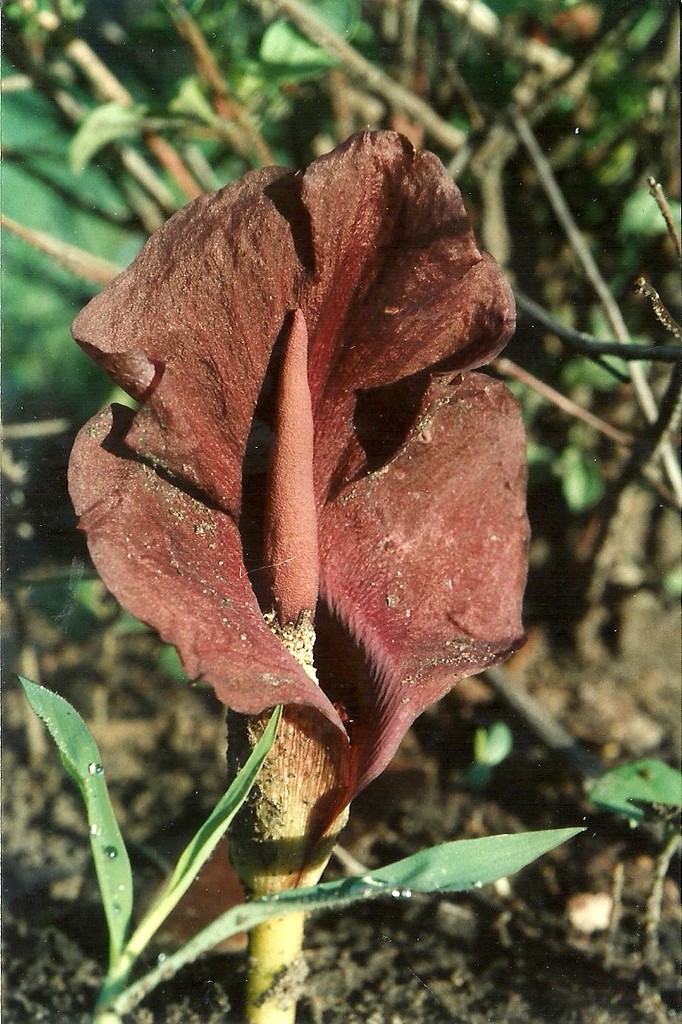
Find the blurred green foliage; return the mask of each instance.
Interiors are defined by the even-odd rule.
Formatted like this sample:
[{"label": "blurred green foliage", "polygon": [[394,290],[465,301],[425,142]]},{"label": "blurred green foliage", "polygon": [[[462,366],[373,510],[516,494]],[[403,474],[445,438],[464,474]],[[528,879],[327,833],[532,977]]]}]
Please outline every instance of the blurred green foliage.
[{"label": "blurred green foliage", "polygon": [[[3,99],[3,212],[15,221],[125,267],[153,228],[188,198],[174,173],[149,151],[150,132],[169,143],[201,188],[217,188],[268,158],[299,167],[355,129],[394,124],[391,112],[340,68],[337,61],[282,17],[266,21],[258,4],[241,0],[150,0],[116,3],[105,0],[13,0],[4,6],[6,50],[2,68],[7,87]],[[670,154],[676,154],[674,112],[665,82],[665,62],[675,25],[672,0],[643,0],[607,5],[565,0],[489,0],[487,17],[501,19],[502,36],[541,43],[585,70],[581,87],[549,90],[537,133],[577,221],[618,299],[627,301],[633,277],[644,272],[660,287],[670,280],[664,222],[646,187],[645,174],[671,178]],[[410,25],[406,7],[349,0],[308,0],[317,16],[376,66],[426,99],[442,119],[468,133],[473,156],[462,164],[460,179],[474,222],[479,223],[485,203],[476,153],[491,129],[502,123],[528,73],[523,60],[468,28],[438,3],[420,5],[418,22]],[[60,269],[47,257],[5,232],[3,236],[5,345],[4,388],[6,423],[65,415],[76,427],[108,399],[111,385],[69,339],[71,319],[99,287]],[[608,337],[598,306],[566,254],[566,242],[521,150],[505,163],[503,182],[512,246],[510,272],[536,297],[580,328]],[[598,439],[588,430],[546,430],[546,404],[521,388],[530,433],[532,480],[558,479],[569,511],[582,514],[599,500],[604,486]],[[533,349],[521,330],[509,353],[536,374],[595,412],[618,398],[618,381],[594,361]],[[68,49],[73,39],[84,41],[132,101],[108,97]],[[194,26],[223,84],[222,110],[213,84],[185,35],[188,23]],[[646,341],[662,333],[642,303],[629,309],[633,328]],[[131,173],[125,150],[149,164],[156,192]],[[424,144],[439,151],[427,134]],[[247,121],[258,144],[244,130]]]}]

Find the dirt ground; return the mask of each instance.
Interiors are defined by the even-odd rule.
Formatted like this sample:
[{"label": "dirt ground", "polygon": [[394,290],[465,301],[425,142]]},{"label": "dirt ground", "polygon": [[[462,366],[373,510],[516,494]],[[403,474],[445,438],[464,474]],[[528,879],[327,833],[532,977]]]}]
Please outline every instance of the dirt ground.
[{"label": "dirt ground", "polygon": [[[462,895],[377,901],[347,912],[312,917],[307,928],[308,977],[299,1010],[299,1024],[489,1024],[628,1024],[679,1020],[679,861],[673,863],[664,885],[657,959],[644,961],[646,907],[660,844],[656,827],[634,829],[590,804],[580,770],[546,744],[501,698],[488,680],[468,680],[417,722],[388,771],[355,802],[343,847],[367,867],[384,864],[437,842],[505,832],[585,824],[585,833],[503,883]],[[148,900],[182,845],[220,797],[224,784],[224,722],[214,697],[168,674],[156,639],[132,627],[97,583],[92,587],[89,614],[69,600],[69,585],[51,582],[6,590],[6,679],[4,713],[4,1024],[84,1024],[89,1020],[105,963],[106,942],[78,790],[62,773],[52,742],[28,710],[12,669],[39,679],[69,699],[87,719],[96,737],[132,860],[138,898]],[[527,606],[528,644],[508,666],[509,676],[606,766],[643,755],[679,759],[679,611],[658,583],[678,545],[677,519],[644,490],[630,489],[605,563],[581,571],[576,553],[592,522],[562,526],[553,494],[537,495],[531,508],[534,532]],[[124,1024],[237,1024],[244,973],[243,949],[206,957],[148,996]],[[475,729],[498,721],[509,723],[514,748],[483,788],[468,783]],[[88,571],[83,550],[67,523],[61,543],[62,567]],[[27,560],[20,552],[14,569],[34,578],[54,573],[49,551]],[[174,937],[166,932],[149,956],[171,949]],[[327,878],[344,872],[338,858],[332,858]]]}]

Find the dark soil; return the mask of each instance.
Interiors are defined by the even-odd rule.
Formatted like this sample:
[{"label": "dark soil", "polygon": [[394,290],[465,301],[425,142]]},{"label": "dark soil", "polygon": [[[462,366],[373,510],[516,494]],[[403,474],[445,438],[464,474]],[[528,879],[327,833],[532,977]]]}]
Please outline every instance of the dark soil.
[{"label": "dark soil", "polygon": [[[637,829],[595,808],[585,796],[584,780],[573,765],[551,750],[502,702],[489,682],[467,680],[415,725],[388,771],[356,801],[343,840],[344,848],[366,866],[380,865],[446,839],[585,824],[585,833],[503,883],[462,895],[360,904],[354,911],[311,917],[307,931],[308,977],[300,1003],[299,1024],[438,1024],[446,1022],[517,1024],[625,1024],[679,1020],[679,863],[674,862],[664,886],[657,958],[645,962],[646,906],[661,842],[656,824]],[[148,901],[176,854],[222,793],[225,781],[223,713],[211,695],[165,673],[158,643],[123,617],[98,583],[91,586],[88,613],[54,582],[7,590],[7,664],[65,695],[87,719],[100,746],[110,788],[131,853],[139,900]],[[529,642],[507,669],[518,687],[525,687],[604,766],[646,755],[677,763],[679,756],[679,618],[677,604],[654,582],[677,545],[676,517],[653,510],[654,498],[634,490],[630,527],[619,531],[605,586],[591,602],[586,581],[560,575],[552,559],[570,560],[537,522],[529,596]],[[63,773],[51,742],[27,707],[17,682],[7,674],[4,720],[4,795],[5,965],[4,1024],[89,1022],[105,964],[106,943],[79,794]],[[244,974],[244,950],[213,954],[181,972],[125,1017],[125,1024],[237,1024]],[[505,720],[514,732],[513,751],[482,789],[467,783],[475,728]],[[627,577],[631,532],[642,535],[648,569]],[[597,909],[616,892],[610,928],[602,915],[582,925],[575,911],[581,903]],[[170,935],[167,931],[149,956],[170,948],[197,908],[197,899]],[[333,857],[327,877],[343,872]],[[50,572],[41,561],[31,573]],[[580,588],[581,600],[564,597]]]}]

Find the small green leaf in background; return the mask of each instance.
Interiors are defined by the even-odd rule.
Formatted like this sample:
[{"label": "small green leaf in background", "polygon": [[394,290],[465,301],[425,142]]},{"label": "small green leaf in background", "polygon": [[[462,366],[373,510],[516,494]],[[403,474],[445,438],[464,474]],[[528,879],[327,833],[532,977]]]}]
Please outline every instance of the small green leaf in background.
[{"label": "small green leaf in background", "polygon": [[[296,77],[307,77],[321,74],[337,64],[337,60],[302,36],[288,21],[277,20],[268,27],[263,36],[260,49],[260,58],[264,63],[286,71]],[[329,28],[343,38],[350,39],[358,22],[359,12],[356,0],[321,0],[311,5],[311,11]]]},{"label": "small green leaf in background", "polygon": [[493,767],[501,763],[511,751],[513,744],[513,735],[508,725],[504,722],[495,722],[487,729],[477,729],[474,740],[474,756],[477,763]]},{"label": "small green leaf in background", "polygon": [[504,722],[495,722],[488,728],[477,728],[474,738],[474,764],[467,770],[466,779],[470,786],[479,787],[486,785],[492,776],[492,769],[499,765],[509,754],[513,746],[513,735],[508,725]]},{"label": "small green leaf in background", "polygon": [[130,107],[118,102],[110,102],[97,107],[87,116],[70,142],[68,149],[70,167],[74,173],[82,172],[99,150],[109,143],[125,137],[133,137],[139,133],[146,108],[142,106]]},{"label": "small green leaf in background", "polygon": [[597,781],[589,792],[590,799],[599,806],[619,814],[637,824],[645,818],[644,809],[638,804],[645,804],[650,806],[661,805],[673,809],[682,808],[682,774],[677,770],[656,759],[642,759],[618,767],[608,772]]},{"label": "small green leaf in background", "polygon": [[[667,234],[667,227],[663,217],[648,189],[644,188],[638,190],[629,196],[623,205],[618,225],[618,236],[624,238],[633,236],[649,238]],[[675,223],[680,224],[680,202],[670,201],[669,206]]]},{"label": "small green leaf in background", "polygon": [[109,932],[109,964],[114,964],[121,955],[132,914],[133,886],[128,854],[112,809],[98,748],[85,722],[70,704],[60,696],[25,678],[19,677],[31,707],[43,721],[57,745],[63,765],[77,784],[85,802],[92,852]]},{"label": "small green leaf in background", "polygon": [[555,470],[560,477],[563,496],[570,511],[576,514],[580,514],[592,508],[600,499],[604,492],[604,480],[598,460],[591,454],[574,445],[569,445],[563,451],[555,464]]},{"label": "small green leaf in background", "polygon": [[196,76],[188,76],[180,79],[175,97],[169,103],[168,108],[170,112],[192,118],[210,125],[215,123],[217,119],[214,111],[206,97],[201,84]]}]

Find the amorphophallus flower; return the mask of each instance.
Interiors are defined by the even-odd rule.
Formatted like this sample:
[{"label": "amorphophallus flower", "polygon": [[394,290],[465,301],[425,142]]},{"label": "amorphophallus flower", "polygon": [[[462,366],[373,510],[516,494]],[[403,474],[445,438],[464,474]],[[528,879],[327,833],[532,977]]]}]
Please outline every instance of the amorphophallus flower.
[{"label": "amorphophallus flower", "polygon": [[189,677],[207,681],[232,713],[227,750],[235,765],[244,759],[268,708],[286,705],[285,721],[258,785],[267,811],[255,800],[233,845],[242,875],[257,894],[318,877],[351,798],[384,769],[412,721],[460,679],[504,658],[522,642],[520,610],[526,567],[524,436],[517,405],[502,383],[471,370],[494,358],[513,332],[514,308],[510,290],[494,260],[477,249],[458,190],[437,158],[391,132],[366,132],[313,162],[304,172],[269,167],[187,205],[152,236],[133,263],[84,309],[74,323],[74,338],[140,406],[111,406],[81,429],[70,460],[70,490],[92,557],[105,583],[125,607],[177,647]]}]

